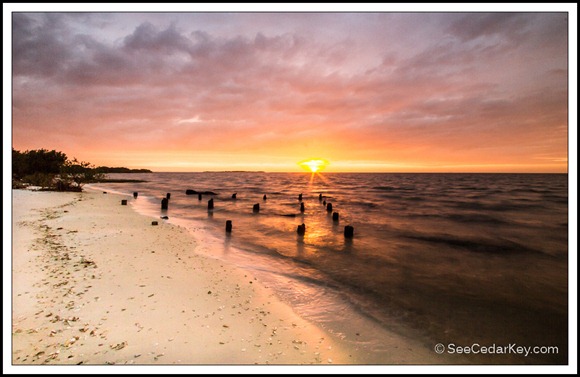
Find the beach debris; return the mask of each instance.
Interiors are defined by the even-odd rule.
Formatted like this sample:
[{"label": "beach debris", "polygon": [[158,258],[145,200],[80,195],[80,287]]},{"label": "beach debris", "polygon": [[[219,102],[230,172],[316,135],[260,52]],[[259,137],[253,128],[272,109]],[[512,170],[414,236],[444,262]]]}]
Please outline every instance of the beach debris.
[{"label": "beach debris", "polygon": [[218,194],[212,191],[198,191],[191,189],[187,189],[186,191],[186,195],[193,195],[197,194],[201,197],[202,193],[204,195],[216,195]]},{"label": "beach debris", "polygon": [[332,203],[327,203],[326,206],[327,212],[332,212]]},{"label": "beach debris", "polygon": [[297,233],[300,235],[304,235],[305,233],[305,225],[304,223],[300,225],[298,225],[297,229]]},{"label": "beach debris", "polygon": [[212,294],[212,292],[210,291],[208,291],[207,294]]},{"label": "beach debris", "polygon": [[168,200],[167,198],[163,198],[161,202],[161,209],[163,210],[167,210],[168,208]]},{"label": "beach debris", "polygon": [[155,226],[158,225],[158,221],[152,221],[151,225]]},{"label": "beach debris", "polygon": [[128,200],[125,199],[121,200],[121,205],[127,205],[127,201]]},{"label": "beach debris", "polygon": [[73,336],[73,337],[67,340],[64,344],[65,347],[69,347],[73,345],[76,341],[80,339],[80,337],[78,336]]},{"label": "beach debris", "polygon": [[110,347],[111,349],[116,350],[120,350],[124,348],[128,343],[125,341],[121,342],[123,343],[111,344]]},{"label": "beach debris", "polygon": [[230,233],[232,230],[232,220],[226,220],[226,229],[225,227],[226,232]]},{"label": "beach debris", "polygon": [[258,213],[260,209],[260,207],[259,203],[257,203],[253,205],[253,211],[254,213]]},{"label": "beach debris", "polygon": [[133,197],[136,199],[138,196],[138,192],[133,192]]},{"label": "beach debris", "polygon": [[353,238],[354,234],[354,228],[352,226],[348,225],[344,227],[344,236],[347,238]]},{"label": "beach debris", "polygon": [[333,217],[333,221],[339,221],[339,213],[337,212],[333,212],[332,219]]},{"label": "beach debris", "polygon": [[159,218],[167,220],[168,219],[170,218],[167,216],[162,216]]},{"label": "beach debris", "polygon": [[89,266],[94,266],[92,267],[96,268],[96,263],[94,261],[87,259],[84,258],[84,256],[81,256],[80,264],[85,268]]},{"label": "beach debris", "polygon": [[60,350],[56,350],[56,351],[48,355],[47,360],[46,358],[45,362],[51,361],[49,360],[55,359],[59,356],[60,352]]},{"label": "beach debris", "polygon": [[213,198],[209,200],[208,203],[208,210],[213,210],[214,208],[214,203]]}]

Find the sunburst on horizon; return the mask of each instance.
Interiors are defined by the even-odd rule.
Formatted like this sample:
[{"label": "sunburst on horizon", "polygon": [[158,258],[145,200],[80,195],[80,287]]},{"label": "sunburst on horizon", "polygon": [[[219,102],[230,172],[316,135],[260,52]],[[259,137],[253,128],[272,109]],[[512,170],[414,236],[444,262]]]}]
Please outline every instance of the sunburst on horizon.
[{"label": "sunburst on horizon", "polygon": [[299,167],[300,166],[305,170],[313,173],[317,173],[323,170],[329,163],[327,160],[319,158],[314,158],[312,159],[304,160],[298,163]]}]

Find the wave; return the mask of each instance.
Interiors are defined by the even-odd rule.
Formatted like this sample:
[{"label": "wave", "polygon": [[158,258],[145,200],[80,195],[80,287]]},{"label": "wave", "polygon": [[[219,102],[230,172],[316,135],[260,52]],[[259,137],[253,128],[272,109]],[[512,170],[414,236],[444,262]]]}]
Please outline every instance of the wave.
[{"label": "wave", "polygon": [[504,254],[524,253],[545,254],[541,251],[530,247],[510,240],[503,239],[499,239],[495,242],[484,239],[474,239],[460,238],[450,235],[406,235],[403,237],[429,243],[439,244],[443,244],[452,248],[464,250],[479,253]]}]

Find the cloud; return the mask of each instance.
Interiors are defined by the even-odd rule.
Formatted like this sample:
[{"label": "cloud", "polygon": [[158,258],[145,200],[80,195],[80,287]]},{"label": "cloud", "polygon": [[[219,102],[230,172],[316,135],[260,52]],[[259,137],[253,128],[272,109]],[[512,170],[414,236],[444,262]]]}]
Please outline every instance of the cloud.
[{"label": "cloud", "polygon": [[[176,19],[140,17],[121,27],[124,15],[115,15],[115,23],[103,16],[17,13],[13,18],[14,141],[29,148],[50,141],[61,149],[122,148],[133,150],[161,149],[207,151],[258,151],[265,154],[308,152],[315,149],[347,159],[353,156],[363,159],[417,159],[463,153],[473,155],[479,144],[501,146],[509,154],[543,143],[542,149],[561,149],[565,143],[560,125],[566,122],[566,53],[560,16],[525,14],[461,14],[427,15],[387,14],[309,15],[309,24],[293,16],[274,18],[252,15],[258,26],[249,27],[245,17],[228,15],[239,28],[234,33],[225,26],[211,27],[198,15],[188,24],[184,15]],[[108,25],[106,36],[99,34],[97,25]],[[409,17],[424,24],[409,24]],[[106,140],[100,148],[94,141]],[[347,30],[341,28],[342,23],[352,26]]]}]

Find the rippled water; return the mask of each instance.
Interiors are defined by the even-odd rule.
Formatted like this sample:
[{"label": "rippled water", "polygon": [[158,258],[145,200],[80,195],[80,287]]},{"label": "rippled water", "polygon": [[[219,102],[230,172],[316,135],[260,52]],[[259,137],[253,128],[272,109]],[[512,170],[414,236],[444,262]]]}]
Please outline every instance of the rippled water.
[{"label": "rippled water", "polygon": [[[568,269],[568,175],[562,174],[334,174],[207,172],[196,173],[111,174],[110,178],[143,179],[145,183],[107,183],[94,186],[128,195],[139,191],[138,199],[130,200],[136,209],[156,217],[167,215],[170,221],[186,226],[193,232],[205,232],[208,236],[202,249],[216,257],[226,259],[262,274],[285,300],[311,319],[322,322],[341,316],[340,302],[392,329],[414,331],[427,343],[486,344],[557,345],[559,354],[516,361],[559,363],[567,361]],[[217,195],[186,195],[186,189],[213,192]],[[161,210],[160,203],[167,193],[171,193],[168,210]],[[344,238],[345,225],[354,226],[354,238]],[[226,219],[233,222],[232,234],[225,232]],[[304,223],[307,229],[304,235],[297,234],[297,226]],[[208,211],[208,200],[213,198],[215,208]],[[252,211],[255,204],[260,204],[259,212]],[[338,212],[338,220],[333,220],[333,212]],[[332,203],[332,212],[324,204]]]}]

